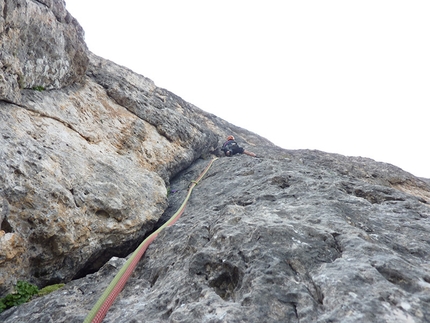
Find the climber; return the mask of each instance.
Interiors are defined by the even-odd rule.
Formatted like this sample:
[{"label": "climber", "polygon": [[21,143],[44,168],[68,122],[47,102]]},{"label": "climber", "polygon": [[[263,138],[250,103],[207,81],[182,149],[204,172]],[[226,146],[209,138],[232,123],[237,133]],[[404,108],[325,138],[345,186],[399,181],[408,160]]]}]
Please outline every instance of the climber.
[{"label": "climber", "polygon": [[245,154],[256,158],[256,154],[252,152],[246,150],[238,145],[235,139],[232,135],[227,136],[227,140],[223,145],[221,149],[224,153],[226,156],[230,157],[236,154]]}]

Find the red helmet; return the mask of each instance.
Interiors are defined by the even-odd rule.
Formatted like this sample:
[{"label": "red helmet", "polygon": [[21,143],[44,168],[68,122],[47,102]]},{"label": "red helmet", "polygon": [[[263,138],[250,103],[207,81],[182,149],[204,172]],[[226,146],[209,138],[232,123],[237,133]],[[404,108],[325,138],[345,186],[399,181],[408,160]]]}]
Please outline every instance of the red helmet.
[{"label": "red helmet", "polygon": [[227,137],[227,141],[230,140],[234,140],[235,139],[234,136],[230,135]]}]

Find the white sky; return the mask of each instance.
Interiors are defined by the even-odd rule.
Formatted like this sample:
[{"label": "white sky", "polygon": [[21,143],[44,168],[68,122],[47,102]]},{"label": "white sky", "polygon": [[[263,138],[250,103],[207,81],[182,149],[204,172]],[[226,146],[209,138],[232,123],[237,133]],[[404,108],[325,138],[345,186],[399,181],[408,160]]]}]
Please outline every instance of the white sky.
[{"label": "white sky", "polygon": [[234,124],[252,131],[287,149],[315,149],[351,156],[362,156],[393,164],[418,176],[430,178],[429,119],[430,95],[430,1],[364,0],[295,0],[219,0],[215,1],[201,0],[66,0],[68,10],[84,28],[89,49],[96,54],[125,66],[153,80],[157,86],[167,89],[185,100]]}]

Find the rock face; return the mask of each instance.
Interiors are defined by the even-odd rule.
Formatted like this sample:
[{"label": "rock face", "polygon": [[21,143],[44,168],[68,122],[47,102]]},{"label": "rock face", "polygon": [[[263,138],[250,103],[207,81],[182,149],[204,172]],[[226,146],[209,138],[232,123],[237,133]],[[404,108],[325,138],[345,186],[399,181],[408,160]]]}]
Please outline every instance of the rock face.
[{"label": "rock face", "polygon": [[[63,2],[3,1],[1,5],[3,10],[1,39],[3,68],[13,59],[12,69],[1,69],[5,81],[0,83],[8,94],[0,97],[0,230],[0,296],[7,294],[18,280],[28,280],[40,286],[67,281],[98,269],[114,255],[126,256],[158,220],[167,206],[167,189],[171,177],[190,165],[196,159],[217,147],[219,138],[224,137],[234,126],[189,104],[170,92],[156,87],[152,81],[127,69],[89,53],[82,39],[83,32],[77,23],[65,10]],[[16,76],[27,68],[24,88],[15,86]],[[53,68],[30,68],[35,60]],[[52,90],[37,91],[30,88],[36,84]],[[54,58],[62,72],[58,74],[55,69]],[[251,135],[249,141],[257,141],[259,136]],[[240,133],[249,134],[247,130],[237,129]]]},{"label": "rock face", "polygon": [[[429,247],[430,186],[396,167],[363,158],[355,158],[315,151],[294,151],[259,147],[259,152],[269,157],[259,159],[246,156],[218,159],[203,181],[195,188],[184,215],[174,226],[165,229],[148,249],[132,277],[103,322],[428,322],[430,318],[430,254]],[[81,322],[125,260],[113,258],[99,272],[74,281],[55,293],[3,313],[0,317],[4,322]],[[168,207],[163,217],[169,218],[182,202],[190,181],[196,178],[209,161],[200,159],[172,180]]]},{"label": "rock face", "polygon": [[83,39],[83,30],[73,17],[66,10],[64,0],[0,0],[0,10],[2,14],[0,18],[0,99],[16,103],[21,103],[21,89],[36,87],[40,89],[56,89],[65,87],[79,81],[85,74],[88,63],[86,44]]},{"label": "rock face", "polygon": [[[19,245],[19,252],[13,257],[0,262],[0,283],[3,293],[17,280],[30,276],[39,284],[47,284],[71,279],[88,264],[97,269],[114,254],[125,254],[157,221],[166,207],[166,190],[170,177],[191,164],[193,160],[217,146],[218,137],[213,122],[196,108],[157,88],[147,79],[116,66],[122,74],[134,77],[133,84],[123,79],[121,84],[125,88],[135,86],[151,100],[157,101],[162,92],[166,101],[155,108],[148,102],[148,110],[157,109],[167,117],[154,122],[153,111],[146,116],[145,105],[136,105],[137,113],[133,113],[116,103],[94,79],[86,76],[84,86],[75,85],[62,90],[43,91],[22,91],[22,101],[21,106],[0,102],[0,164],[2,229],[7,233],[1,240],[4,249],[12,242]],[[187,109],[188,116],[182,115],[175,110]],[[117,89],[116,96],[125,95]],[[104,61],[111,68],[115,64]],[[103,72],[99,66],[97,70],[99,74]]]},{"label": "rock face", "polygon": [[[81,322],[132,251],[146,235],[167,220],[181,204],[191,181],[198,176],[228,134],[233,134],[241,145],[262,157],[237,156],[217,159],[204,180],[195,189],[184,214],[175,225],[164,230],[148,249],[133,275],[105,318],[105,322],[430,322],[430,180],[418,178],[394,166],[365,158],[349,157],[317,151],[280,149],[265,139],[203,111],[166,90],[156,87],[151,80],[88,52],[82,38],[83,32],[60,1],[0,1],[1,16],[0,124],[0,297],[10,292],[18,279],[42,286],[59,282],[68,283],[62,289],[0,314],[0,322]],[[32,90],[37,85],[50,91]]]}]

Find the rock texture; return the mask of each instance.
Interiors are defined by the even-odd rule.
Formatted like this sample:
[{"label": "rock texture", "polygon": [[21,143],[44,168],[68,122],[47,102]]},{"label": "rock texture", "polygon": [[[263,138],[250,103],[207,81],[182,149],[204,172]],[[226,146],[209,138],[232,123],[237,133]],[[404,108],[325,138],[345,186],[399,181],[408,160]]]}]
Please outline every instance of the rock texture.
[{"label": "rock texture", "polygon": [[430,180],[418,178],[394,166],[359,157],[349,157],[317,151],[281,149],[259,136],[205,112],[166,90],[159,88],[150,80],[87,51],[80,26],[67,12],[62,1],[7,1],[0,1],[1,70],[0,74],[0,297],[10,292],[18,279],[42,286],[54,283],[67,283],[62,289],[0,314],[0,322],[81,322],[134,248],[150,233],[170,217],[181,204],[191,181],[197,177],[219,148],[227,134],[233,134],[244,147],[262,158],[239,156],[218,159],[205,178],[194,190],[185,213],[175,225],[163,231],[149,248],[132,277],[106,317],[105,322],[415,322],[430,322]]},{"label": "rock texture", "polygon": [[0,0],[0,7],[1,16],[0,21],[0,99],[16,103],[21,103],[21,89],[35,87],[49,89],[56,89],[65,87],[81,80],[85,73],[88,63],[86,44],[83,39],[83,30],[77,22],[66,10],[64,0]]},{"label": "rock texture", "polygon": [[[212,120],[203,113],[164,90],[159,89],[149,80],[106,61],[105,65],[117,68],[122,76],[136,78],[129,82],[124,79],[121,84],[126,92],[128,87],[135,87],[139,93],[158,103],[158,107],[136,103],[134,114],[108,96],[108,91],[89,77],[85,78],[85,85],[76,85],[62,90],[42,91],[22,91],[22,102],[19,106],[0,101],[0,149],[1,211],[2,217],[1,228],[7,233],[1,240],[5,250],[12,242],[19,245],[19,252],[13,257],[1,262],[0,285],[4,293],[17,279],[32,276],[38,284],[47,284],[71,279],[90,263],[96,269],[114,254],[125,254],[157,221],[166,207],[166,190],[170,177],[191,164],[193,160],[217,146],[218,137]],[[151,110],[158,109],[166,118],[153,121],[155,113]],[[188,109],[186,116],[176,111]],[[101,75],[103,66],[97,66],[97,72]],[[126,95],[117,89],[116,96]],[[163,93],[166,103],[159,98]]]},{"label": "rock texture", "polygon": [[[200,157],[218,146],[218,140],[234,127],[226,122],[197,108],[164,89],[157,88],[152,81],[125,68],[96,56],[87,51],[82,39],[83,32],[77,23],[65,10],[63,2],[22,1],[2,1],[3,17],[1,63],[5,67],[14,57],[13,69],[2,69],[8,76],[0,84],[11,93],[0,97],[0,229],[4,231],[0,237],[0,296],[7,294],[18,279],[28,280],[41,286],[67,281],[98,269],[112,256],[126,256],[158,220],[167,206],[167,189],[170,178]],[[55,67],[54,58],[65,74],[59,74],[51,68],[27,69],[24,89],[15,86],[16,76],[35,61]],[[52,90],[28,89],[37,84]],[[249,140],[256,142],[259,136],[251,135]],[[237,128],[236,133],[250,133]]]},{"label": "rock texture", "polygon": [[[150,247],[124,290],[103,322],[427,322],[430,318],[430,255],[429,246],[430,186],[396,167],[364,158],[354,158],[314,151],[292,151],[268,148],[259,148],[270,157],[260,159],[242,156],[217,160],[207,176],[195,189],[183,217],[173,226],[163,231]],[[125,260],[113,258],[99,272],[72,282],[57,292],[1,314],[0,318],[6,322],[33,322],[81,322]],[[172,180],[168,207],[163,217],[169,218],[182,202],[190,181],[196,178],[209,161],[200,159]]]}]

